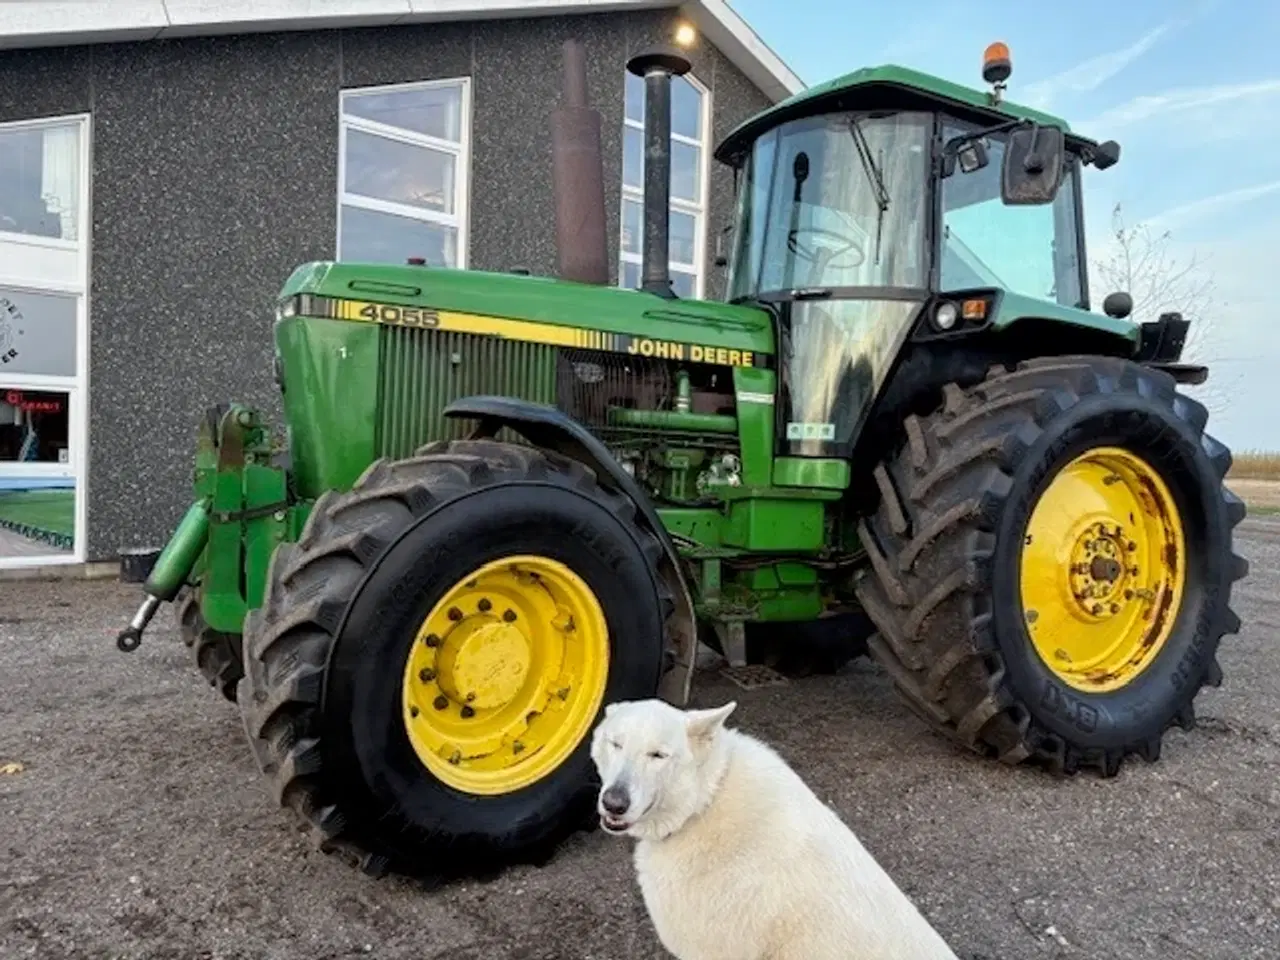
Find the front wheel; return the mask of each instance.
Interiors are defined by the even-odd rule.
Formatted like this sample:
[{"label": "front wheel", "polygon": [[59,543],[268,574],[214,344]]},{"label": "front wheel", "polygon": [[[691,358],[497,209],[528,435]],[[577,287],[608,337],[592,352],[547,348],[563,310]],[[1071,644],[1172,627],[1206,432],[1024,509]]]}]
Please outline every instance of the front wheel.
[{"label": "front wheel", "polygon": [[594,789],[588,736],[607,702],[656,696],[672,602],[658,571],[662,548],[626,498],[605,490],[582,465],[549,454],[489,440],[433,445],[409,461],[375,463],[347,492],[318,499],[298,544],[282,544],[272,559],[264,605],[246,620],[246,674],[238,696],[245,728],[262,770],[273,780],[278,798],[317,833],[324,850],[351,855],[367,869],[439,877],[488,872],[512,862],[545,860],[571,831],[593,823]]},{"label": "front wheel", "polygon": [[869,646],[911,708],[927,722],[972,749],[1013,764],[1032,759],[1067,774],[1087,766],[1113,776],[1129,753],[1156,760],[1167,728],[1194,726],[1193,700],[1205,684],[1217,686],[1223,677],[1215,656],[1222,636],[1241,627],[1230,607],[1231,585],[1247,573],[1247,563],[1232,551],[1232,530],[1245,515],[1244,505],[1222,483],[1232,460],[1228,449],[1204,433],[1205,407],[1178,392],[1171,377],[1126,361],[1101,357],[1057,357],[994,370],[973,389],[946,388],[944,406],[931,415],[906,419],[904,446],[875,472],[882,502],[860,531],[872,565],[858,585],[858,596],[879,630]]}]

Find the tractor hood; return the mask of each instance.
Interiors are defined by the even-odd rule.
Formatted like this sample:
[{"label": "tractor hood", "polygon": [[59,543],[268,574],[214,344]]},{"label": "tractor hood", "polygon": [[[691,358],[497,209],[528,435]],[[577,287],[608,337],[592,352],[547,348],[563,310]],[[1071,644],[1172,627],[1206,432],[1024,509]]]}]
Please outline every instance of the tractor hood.
[{"label": "tractor hood", "polygon": [[298,266],[280,291],[278,320],[300,315],[351,321],[447,330],[562,346],[601,349],[616,352],[700,360],[707,349],[714,351],[702,362],[721,362],[735,366],[761,366],[775,352],[774,329],[769,314],[760,309],[699,300],[666,299],[646,292],[548,278],[482,271],[376,264],[318,261]]}]

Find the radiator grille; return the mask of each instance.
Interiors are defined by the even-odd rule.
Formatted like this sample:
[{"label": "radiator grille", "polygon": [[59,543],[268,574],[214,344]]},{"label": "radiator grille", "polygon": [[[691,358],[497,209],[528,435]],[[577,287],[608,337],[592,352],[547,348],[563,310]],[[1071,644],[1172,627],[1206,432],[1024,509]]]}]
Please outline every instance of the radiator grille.
[{"label": "radiator grille", "polygon": [[380,341],[379,419],[377,441],[379,456],[406,458],[427,441],[458,438],[471,426],[465,421],[448,421],[443,416],[444,407],[459,397],[482,394],[508,396],[550,405],[556,402],[556,347],[468,334],[384,326]]}]

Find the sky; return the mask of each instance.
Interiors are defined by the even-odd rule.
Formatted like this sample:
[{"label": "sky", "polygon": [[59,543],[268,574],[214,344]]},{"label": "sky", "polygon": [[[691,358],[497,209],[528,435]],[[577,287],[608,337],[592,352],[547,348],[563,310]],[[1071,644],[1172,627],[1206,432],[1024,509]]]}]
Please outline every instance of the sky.
[{"label": "sky", "polygon": [[[1177,267],[1194,266],[1195,281],[1212,283],[1211,296],[1187,358],[1211,366],[1207,385],[1189,390],[1210,408],[1209,431],[1236,451],[1280,449],[1280,316],[1267,309],[1276,296],[1269,284],[1280,271],[1280,57],[1280,3],[1261,0],[1078,0],[1070,5],[997,3],[992,0],[917,0],[909,4],[852,3],[846,0],[732,0],[732,5],[806,84],[815,84],[865,66],[892,62],[982,89],[981,58],[986,45],[999,39],[1010,47],[1013,70],[1005,97],[1061,115],[1080,134],[1121,143],[1121,162],[1104,172],[1087,168],[1084,180],[1086,229],[1092,261],[1113,256],[1112,210],[1119,202],[1127,225],[1146,224],[1153,236],[1169,233],[1168,252]],[[1094,275],[1091,293],[1096,311],[1107,291]]]}]

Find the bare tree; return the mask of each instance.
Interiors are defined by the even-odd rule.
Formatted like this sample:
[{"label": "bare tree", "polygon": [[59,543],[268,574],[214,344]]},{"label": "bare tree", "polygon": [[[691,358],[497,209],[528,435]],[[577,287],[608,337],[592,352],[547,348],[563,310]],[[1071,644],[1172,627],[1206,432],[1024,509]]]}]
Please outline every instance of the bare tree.
[{"label": "bare tree", "polygon": [[1178,312],[1191,322],[1182,356],[1185,362],[1201,363],[1210,367],[1210,378],[1206,384],[1188,390],[1213,411],[1221,408],[1230,392],[1221,369],[1214,369],[1213,344],[1215,315],[1225,303],[1217,298],[1214,278],[1204,261],[1195,253],[1182,259],[1173,248],[1171,231],[1155,232],[1148,223],[1126,224],[1121,203],[1113,208],[1109,242],[1104,256],[1094,261],[1094,283],[1100,297],[1115,291],[1128,292],[1133,300],[1132,318],[1137,321],[1155,320],[1161,313]]}]

